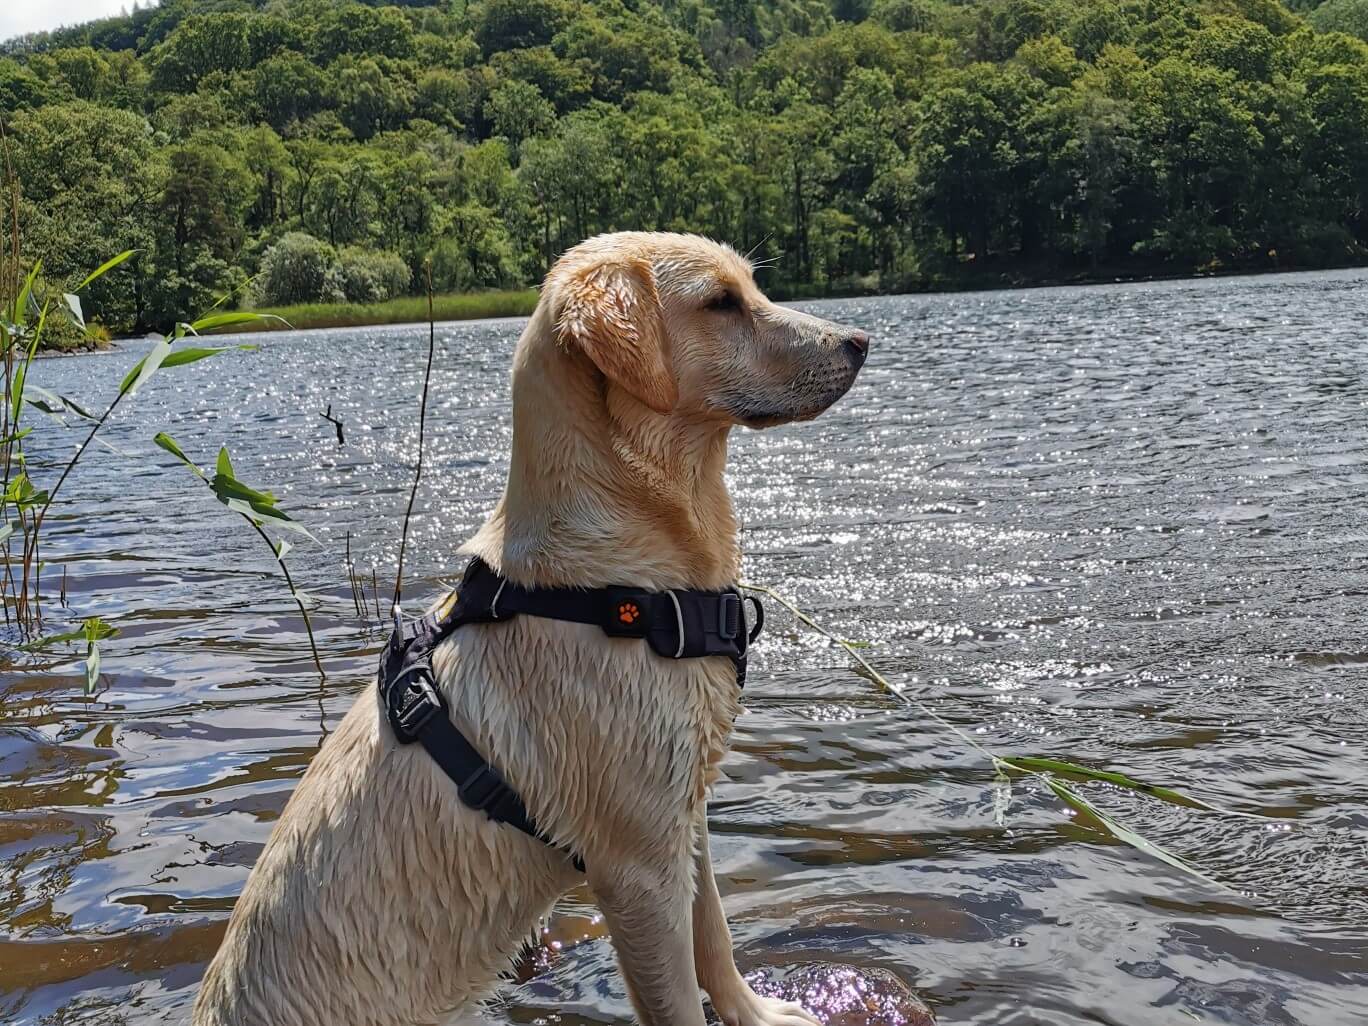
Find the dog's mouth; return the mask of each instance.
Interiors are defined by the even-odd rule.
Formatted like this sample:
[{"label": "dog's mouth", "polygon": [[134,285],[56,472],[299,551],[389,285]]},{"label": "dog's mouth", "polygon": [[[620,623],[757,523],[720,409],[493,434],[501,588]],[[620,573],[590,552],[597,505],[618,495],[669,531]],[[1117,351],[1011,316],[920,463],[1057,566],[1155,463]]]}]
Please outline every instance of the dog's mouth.
[{"label": "dog's mouth", "polygon": [[857,372],[852,370],[833,382],[830,378],[821,381],[810,379],[800,382],[802,386],[792,397],[792,405],[774,403],[774,397],[738,392],[730,392],[719,398],[718,407],[744,426],[757,430],[794,422],[810,421],[825,412],[848,392],[857,377]]}]

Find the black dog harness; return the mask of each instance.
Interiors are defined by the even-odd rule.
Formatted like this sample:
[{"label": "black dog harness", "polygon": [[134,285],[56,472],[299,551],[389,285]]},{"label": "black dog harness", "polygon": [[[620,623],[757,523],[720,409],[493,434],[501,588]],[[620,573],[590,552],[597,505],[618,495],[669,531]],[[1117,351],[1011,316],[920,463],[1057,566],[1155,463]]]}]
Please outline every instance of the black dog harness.
[{"label": "black dog harness", "polygon": [[[381,658],[378,681],[381,702],[396,738],[403,744],[420,743],[456,785],[460,800],[467,806],[554,846],[529,814],[522,800],[496,769],[452,723],[444,697],[436,687],[430,662],[433,651],[457,629],[467,624],[500,622],[526,615],[599,626],[608,636],[643,639],[660,656],[675,659],[727,656],[733,662],[739,687],[744,685],[747,649],[763,628],[763,608],[758,600],[732,589],[715,592],[683,590],[652,592],[626,587],[590,589],[556,588],[527,589],[500,576],[477,558],[469,564],[460,585],[435,612],[407,623],[398,621]],[[748,627],[743,606],[750,601],[757,615],[754,627]]]}]

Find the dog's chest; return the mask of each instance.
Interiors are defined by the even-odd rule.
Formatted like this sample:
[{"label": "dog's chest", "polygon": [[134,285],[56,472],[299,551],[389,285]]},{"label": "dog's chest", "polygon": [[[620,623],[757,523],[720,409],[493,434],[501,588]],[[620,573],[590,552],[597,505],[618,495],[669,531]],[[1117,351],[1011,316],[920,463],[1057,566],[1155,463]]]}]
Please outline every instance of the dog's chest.
[{"label": "dog's chest", "polygon": [[434,667],[450,699],[457,724],[468,728],[500,769],[528,787],[554,794],[557,805],[609,797],[612,790],[639,789],[656,801],[675,799],[690,807],[703,800],[708,786],[717,778],[740,703],[734,667],[726,657],[677,660],[663,659],[640,640],[611,638],[591,626],[521,616],[507,623],[464,627],[435,654]]}]

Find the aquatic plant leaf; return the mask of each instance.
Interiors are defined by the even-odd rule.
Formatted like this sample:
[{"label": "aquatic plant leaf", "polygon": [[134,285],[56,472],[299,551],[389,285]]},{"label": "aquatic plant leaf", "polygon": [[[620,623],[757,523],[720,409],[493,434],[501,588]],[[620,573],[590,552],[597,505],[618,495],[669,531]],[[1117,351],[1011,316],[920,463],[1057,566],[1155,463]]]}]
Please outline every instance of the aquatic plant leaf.
[{"label": "aquatic plant leaf", "polygon": [[1169,788],[1138,780],[1120,772],[1096,769],[1071,762],[1052,758],[1013,756],[1000,759],[1001,765],[1028,773],[1058,773],[1085,779],[1109,783],[1179,805],[1211,811],[1225,813],[1229,811]]},{"label": "aquatic plant leaf", "polygon": [[1007,814],[1013,797],[1011,777],[998,766],[993,783],[993,811],[995,824],[1000,828],[1005,827]]},{"label": "aquatic plant leaf", "polygon": [[96,690],[101,666],[101,657],[98,642],[92,641],[88,643],[87,656],[85,661],[86,679],[85,691],[87,696],[93,695]]},{"label": "aquatic plant leaf", "polygon": [[38,258],[35,262],[16,297],[12,308],[10,320],[17,325],[23,325],[27,323],[27,311],[32,292],[33,286],[42,267],[42,260]]},{"label": "aquatic plant leaf", "polygon": [[15,368],[11,384],[11,423],[18,424],[23,401],[24,385],[29,368],[32,363],[40,341],[47,311],[46,303],[39,313],[39,319],[24,361]]},{"label": "aquatic plant leaf", "polygon": [[83,619],[81,631],[82,636],[88,641],[97,641],[106,639],[118,635],[118,630],[98,616]]},{"label": "aquatic plant leaf", "polygon": [[8,521],[4,521],[0,523],[0,542],[3,542],[13,534],[15,529],[13,522]]},{"label": "aquatic plant leaf", "polygon": [[93,271],[76,287],[77,293],[94,281],[132,257],[138,250],[130,249],[119,254],[108,260]]},{"label": "aquatic plant leaf", "polygon": [[262,522],[269,521],[272,526],[301,534],[312,540],[316,541],[313,535],[302,525],[274,506],[264,506],[253,504],[252,509],[259,517],[263,518]]},{"label": "aquatic plant leaf", "polygon": [[231,475],[231,467],[226,474],[223,469],[223,454],[221,454],[217,472],[211,482],[211,486],[221,500],[230,497],[245,501],[255,506],[260,506],[271,509],[277,501],[274,495],[254,489],[244,484]]},{"label": "aquatic plant leaf", "polygon": [[21,471],[7,483],[2,499],[6,503],[15,503],[23,493],[26,486],[31,488],[26,473]]},{"label": "aquatic plant leaf", "polygon": [[164,432],[159,432],[154,438],[155,444],[174,455],[179,459],[199,477],[204,478],[204,473],[198,465],[191,461],[171,436]]},{"label": "aquatic plant leaf", "polygon": [[146,356],[139,360],[123,379],[119,389],[119,395],[133,394],[152,376],[171,353],[171,341],[160,337]]},{"label": "aquatic plant leaf", "polygon": [[282,318],[272,314],[265,314],[246,311],[234,311],[207,315],[186,326],[196,334],[203,332],[216,330],[236,325],[271,320],[284,322]]},{"label": "aquatic plant leaf", "polygon": [[[308,530],[277,508],[272,503],[254,502],[241,495],[236,495],[216,489],[216,493],[221,501],[227,506],[260,526],[268,525],[302,534],[312,540],[316,540]],[[213,482],[221,482],[220,476],[216,475]],[[252,491],[243,487],[247,491]]]},{"label": "aquatic plant leaf", "polygon": [[25,382],[22,391],[23,400],[35,408],[60,420],[66,411],[66,405],[58,395],[39,386]]},{"label": "aquatic plant leaf", "polygon": [[4,503],[11,504],[22,509],[44,504],[47,499],[47,491],[36,491],[26,472],[20,471],[10,482],[4,493],[3,498]]},{"label": "aquatic plant leaf", "polygon": [[98,418],[86,410],[68,396],[64,395],[59,395],[60,400],[66,408],[80,417],[93,422],[98,420]]},{"label": "aquatic plant leaf", "polygon": [[131,458],[134,454],[127,450],[121,449],[102,437],[96,436],[91,439],[96,444],[97,444],[118,456],[126,458]]},{"label": "aquatic plant leaf", "polygon": [[241,499],[219,496],[220,501],[230,509],[249,519],[253,523],[260,525],[261,519],[253,508],[251,504]]},{"label": "aquatic plant leaf", "polygon": [[1184,859],[1121,824],[1091,803],[1063,782],[1053,777],[1041,777],[1057,797],[1076,811],[1092,817],[1116,838],[1144,853],[1153,857],[1176,869],[1223,889],[1223,885]]},{"label": "aquatic plant leaf", "polygon": [[162,367],[167,368],[182,366],[234,350],[251,351],[259,347],[252,345],[244,344],[240,345],[217,347],[193,347],[189,346],[174,350],[162,361]]},{"label": "aquatic plant leaf", "polygon": [[216,469],[218,475],[232,481],[236,481],[236,476],[231,461],[230,454],[225,445],[221,448],[217,458]]},{"label": "aquatic plant leaf", "polygon": [[71,631],[45,636],[20,646],[22,650],[33,651],[49,648],[55,645],[84,640],[88,643],[95,642],[117,635],[118,631],[100,617],[96,616],[85,619],[80,627]]},{"label": "aquatic plant leaf", "polygon": [[45,636],[18,646],[23,651],[38,651],[60,644],[82,640],[85,636],[83,629]]},{"label": "aquatic plant leaf", "polygon": [[79,296],[73,293],[64,293],[63,296],[67,308],[74,321],[84,332],[86,325]]}]

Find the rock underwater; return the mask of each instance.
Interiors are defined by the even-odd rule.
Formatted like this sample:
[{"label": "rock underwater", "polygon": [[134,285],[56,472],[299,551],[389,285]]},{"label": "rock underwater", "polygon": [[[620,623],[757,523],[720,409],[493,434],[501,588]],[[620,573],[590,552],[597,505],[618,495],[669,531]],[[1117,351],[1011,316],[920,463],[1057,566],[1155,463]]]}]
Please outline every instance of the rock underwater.
[{"label": "rock underwater", "polygon": [[[798,965],[785,971],[759,970],[746,974],[746,980],[758,994],[767,997],[798,1002],[828,1026],[935,1026],[935,1019],[929,1007],[904,983],[890,971],[826,963]],[[710,1014],[709,1023],[718,1023],[716,1017]]]}]

